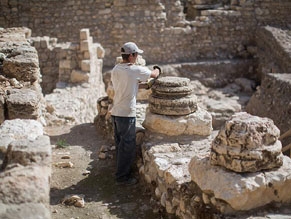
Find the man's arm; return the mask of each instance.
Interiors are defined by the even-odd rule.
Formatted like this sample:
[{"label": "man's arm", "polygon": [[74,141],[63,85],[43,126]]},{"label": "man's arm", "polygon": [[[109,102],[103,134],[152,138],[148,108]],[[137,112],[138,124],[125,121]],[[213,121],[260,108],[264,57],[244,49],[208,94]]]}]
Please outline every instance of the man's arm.
[{"label": "man's arm", "polygon": [[155,82],[156,79],[160,76],[161,72],[161,68],[159,66],[155,65],[154,67],[153,65],[153,71],[151,72],[150,79],[145,83],[140,83],[139,85],[139,89],[150,89]]},{"label": "man's arm", "polygon": [[153,70],[151,73],[150,77],[153,78],[157,78],[159,76],[160,72],[160,70],[156,68],[154,69]]}]

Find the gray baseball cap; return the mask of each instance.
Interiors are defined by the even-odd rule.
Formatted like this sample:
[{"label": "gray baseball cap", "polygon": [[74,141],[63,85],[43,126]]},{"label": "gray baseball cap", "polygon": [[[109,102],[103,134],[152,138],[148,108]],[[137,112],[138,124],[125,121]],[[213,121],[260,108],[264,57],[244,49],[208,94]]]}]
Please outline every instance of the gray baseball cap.
[{"label": "gray baseball cap", "polygon": [[130,54],[137,53],[142,54],[144,51],[138,48],[136,44],[132,42],[129,42],[125,43],[122,47],[123,50],[124,48],[124,52],[121,52],[121,54]]}]

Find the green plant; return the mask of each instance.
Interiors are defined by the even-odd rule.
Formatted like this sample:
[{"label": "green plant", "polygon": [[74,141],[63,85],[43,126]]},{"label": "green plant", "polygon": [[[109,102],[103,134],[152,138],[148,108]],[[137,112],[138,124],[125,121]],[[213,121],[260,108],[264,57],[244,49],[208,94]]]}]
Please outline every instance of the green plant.
[{"label": "green plant", "polygon": [[64,148],[68,146],[69,146],[65,139],[58,139],[56,143],[56,147],[59,148]]}]

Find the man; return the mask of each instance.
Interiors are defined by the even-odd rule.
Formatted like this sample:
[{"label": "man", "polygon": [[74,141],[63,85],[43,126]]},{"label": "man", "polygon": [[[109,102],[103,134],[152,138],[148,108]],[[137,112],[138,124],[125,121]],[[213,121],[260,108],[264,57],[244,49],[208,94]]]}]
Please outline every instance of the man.
[{"label": "man", "polygon": [[154,78],[158,77],[160,73],[160,68],[156,66],[153,71],[152,71],[146,67],[135,65],[138,54],[142,54],[143,50],[139,49],[135,43],[131,42],[126,42],[121,49],[122,63],[116,65],[112,70],[111,79],[114,91],[113,106],[111,112],[111,116],[113,125],[116,150],[116,160],[117,164],[116,177],[117,184],[131,185],[136,184],[137,180],[131,175],[132,173],[131,167],[135,159],[136,147],[136,98],[139,86],[139,82],[145,81],[151,77]]}]

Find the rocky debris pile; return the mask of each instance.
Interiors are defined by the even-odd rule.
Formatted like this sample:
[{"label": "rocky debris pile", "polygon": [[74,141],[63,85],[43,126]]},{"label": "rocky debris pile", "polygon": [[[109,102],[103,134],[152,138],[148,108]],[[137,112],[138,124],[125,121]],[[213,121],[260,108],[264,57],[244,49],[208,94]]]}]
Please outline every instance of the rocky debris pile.
[{"label": "rocky debris pile", "polygon": [[38,122],[34,120],[23,120],[17,119],[15,120],[5,120],[0,127],[0,144],[1,152],[4,156],[4,159],[0,169],[0,188],[1,192],[0,203],[0,218],[37,218],[50,219],[51,217],[50,212],[48,208],[49,204],[49,200],[51,169],[51,149],[49,137],[44,135],[42,125]]},{"label": "rocky debris pile", "polygon": [[280,135],[280,130],[276,127],[271,119],[254,116],[244,112],[236,113],[230,120],[226,122],[224,127],[220,131],[212,143],[212,148],[210,156],[212,166],[213,165],[219,165],[236,172],[255,172],[263,170],[267,170],[280,167],[283,161],[283,155],[281,151],[282,147],[281,143],[278,139]]},{"label": "rocky debris pile", "polygon": [[142,125],[151,131],[168,135],[190,135],[194,134],[201,135],[209,135],[212,130],[212,119],[209,113],[197,105],[197,98],[193,93],[193,89],[190,85],[190,80],[186,78],[174,77],[163,77],[158,79],[152,89],[152,93],[149,99],[149,106],[146,112],[145,119]]}]

